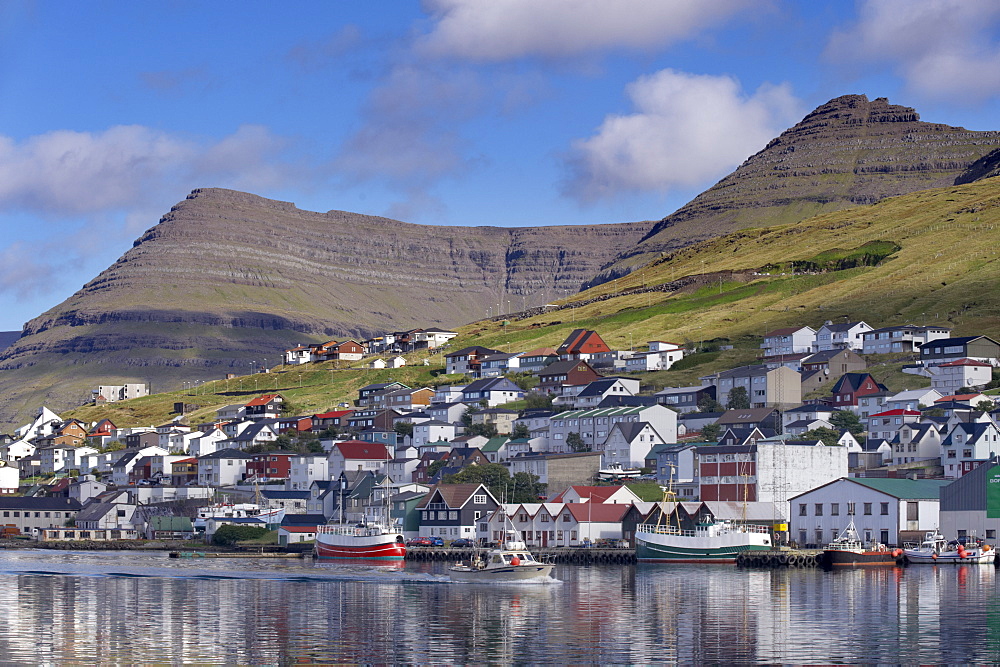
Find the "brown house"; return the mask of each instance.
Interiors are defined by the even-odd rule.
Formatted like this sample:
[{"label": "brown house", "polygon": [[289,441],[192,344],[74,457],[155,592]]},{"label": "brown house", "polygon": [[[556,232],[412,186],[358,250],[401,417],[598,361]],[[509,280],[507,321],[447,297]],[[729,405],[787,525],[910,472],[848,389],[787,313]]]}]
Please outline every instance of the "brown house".
[{"label": "brown house", "polygon": [[849,349],[838,349],[818,352],[801,359],[802,393],[803,395],[823,386],[847,373],[864,371],[867,367],[865,360],[860,355]]},{"label": "brown house", "polygon": [[579,360],[571,360],[569,361],[561,361],[553,363],[538,372],[539,382],[537,390],[549,394],[561,395],[563,386],[582,386],[602,377],[587,361]]}]

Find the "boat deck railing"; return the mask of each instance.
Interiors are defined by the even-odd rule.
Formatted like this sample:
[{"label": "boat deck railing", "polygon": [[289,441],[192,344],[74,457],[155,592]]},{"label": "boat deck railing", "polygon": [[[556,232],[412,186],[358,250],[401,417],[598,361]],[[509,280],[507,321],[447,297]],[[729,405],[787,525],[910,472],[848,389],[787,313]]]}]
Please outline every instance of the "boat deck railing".
[{"label": "boat deck railing", "polygon": [[[642,532],[669,535],[676,535],[689,537],[693,537],[703,533],[701,531],[689,530],[683,530],[675,526],[669,525],[641,524],[636,528],[637,532]],[[739,532],[769,534],[770,530],[767,526],[763,526],[751,524],[730,524],[725,527],[732,532]]]}]

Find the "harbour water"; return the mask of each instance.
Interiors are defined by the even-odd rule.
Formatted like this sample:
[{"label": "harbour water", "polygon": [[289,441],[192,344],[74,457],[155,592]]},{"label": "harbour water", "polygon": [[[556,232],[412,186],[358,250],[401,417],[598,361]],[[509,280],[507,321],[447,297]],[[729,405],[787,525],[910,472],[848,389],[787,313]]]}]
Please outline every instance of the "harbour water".
[{"label": "harbour water", "polygon": [[162,552],[66,552],[21,550],[0,552],[0,661],[4,664],[297,664],[319,662],[356,663],[752,663],[1000,663],[1000,602],[996,570],[990,566],[920,566],[832,571],[809,569],[744,570],[722,565],[560,566],[554,583],[488,585],[451,583],[445,575],[445,563],[405,563],[398,567],[248,559],[170,559]]}]

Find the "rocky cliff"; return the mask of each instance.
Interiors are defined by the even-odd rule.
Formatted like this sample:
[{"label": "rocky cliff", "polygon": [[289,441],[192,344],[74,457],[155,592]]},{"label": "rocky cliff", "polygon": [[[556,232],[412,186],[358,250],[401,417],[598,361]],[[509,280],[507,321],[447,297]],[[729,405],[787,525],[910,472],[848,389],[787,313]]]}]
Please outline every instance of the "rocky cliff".
[{"label": "rocky cliff", "polygon": [[738,169],[674,213],[660,220],[641,243],[624,253],[603,271],[597,283],[627,272],[672,249],[742,228],[791,223],[821,213],[857,205],[871,204],[888,197],[951,184],[976,161],[1000,146],[1000,132],[983,132],[920,121],[915,109],[891,104],[884,97],[870,101],[865,95],[849,95],[836,98],[812,111],[803,120],[771,141],[764,149],[747,159]]},{"label": "rocky cliff", "polygon": [[524,228],[426,226],[339,211],[315,213],[246,193],[217,189],[198,189],[189,195],[135,242],[132,249],[66,301],[26,324],[23,335],[0,355],[0,417],[5,423],[15,414],[44,402],[54,408],[81,403],[91,385],[146,380],[162,391],[187,380],[222,377],[226,372],[245,372],[251,361],[277,363],[281,351],[307,339],[355,337],[422,326],[454,327],[495,313],[521,310],[577,291],[604,265],[648,233],[652,223]]}]

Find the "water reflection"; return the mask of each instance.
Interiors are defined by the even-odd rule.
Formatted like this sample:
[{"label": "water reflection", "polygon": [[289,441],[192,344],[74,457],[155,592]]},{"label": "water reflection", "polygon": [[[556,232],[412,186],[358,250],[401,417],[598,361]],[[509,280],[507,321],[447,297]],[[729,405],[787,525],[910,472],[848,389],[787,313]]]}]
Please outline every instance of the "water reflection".
[{"label": "water reflection", "polygon": [[0,553],[0,654],[7,663],[77,663],[184,662],[224,664],[320,662],[383,663],[538,663],[923,662],[996,662],[1000,657],[1000,602],[996,601],[996,572],[992,567],[966,566],[856,569],[828,572],[813,570],[741,570],[725,566],[559,567],[561,583],[497,585],[449,583],[442,564],[408,564],[402,569],[350,564],[252,560],[169,561],[164,554],[75,554],[25,551]]}]

